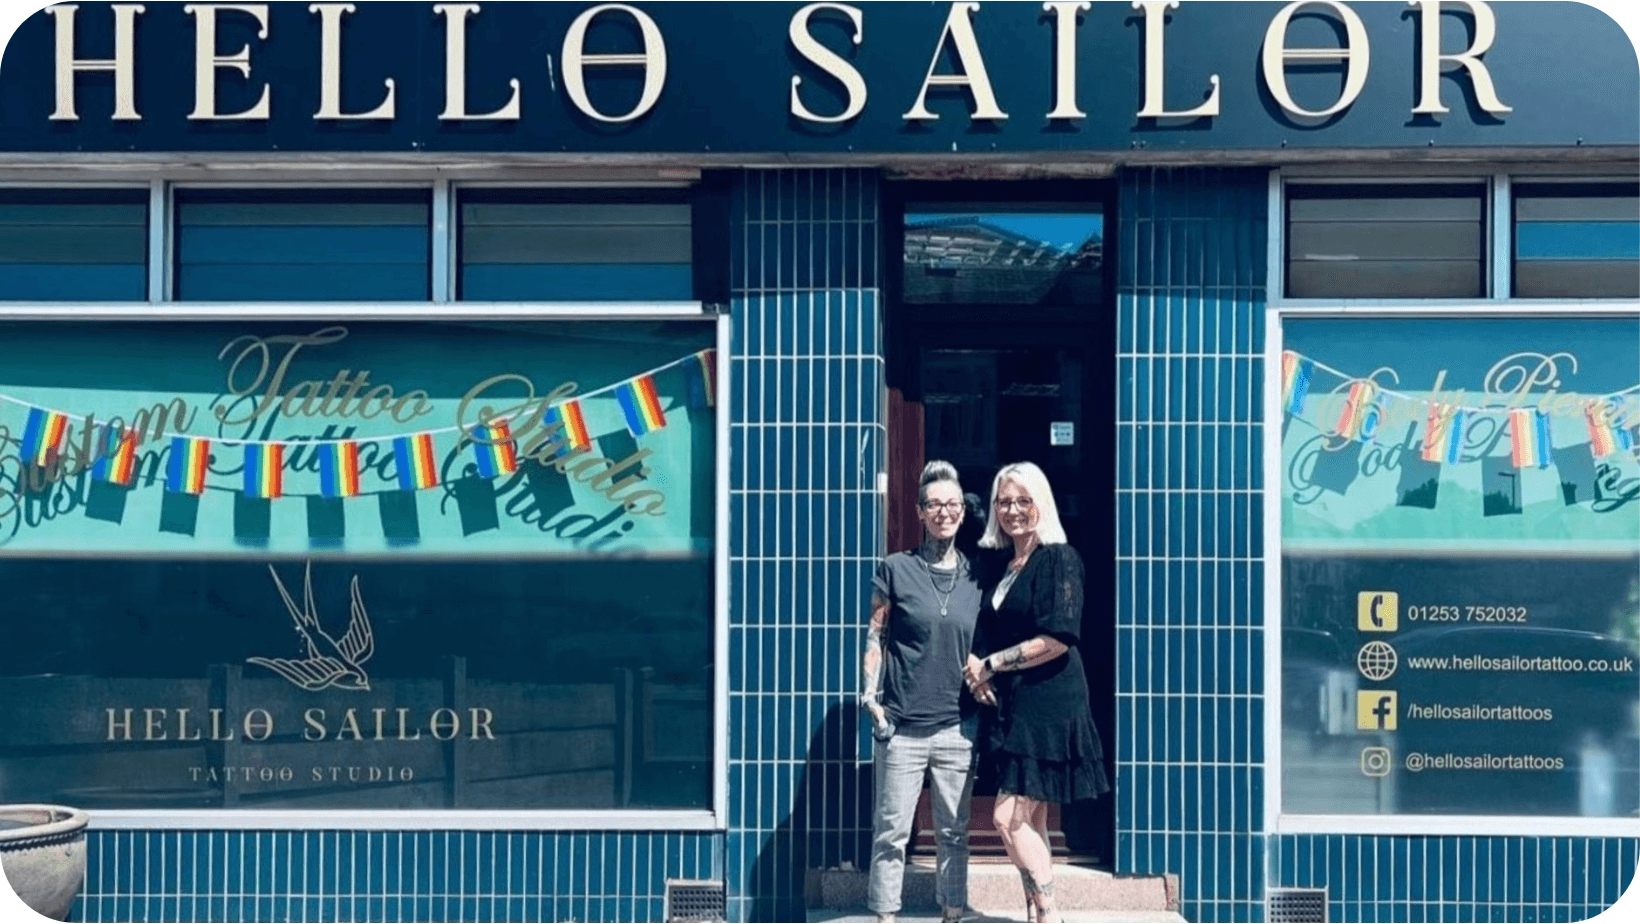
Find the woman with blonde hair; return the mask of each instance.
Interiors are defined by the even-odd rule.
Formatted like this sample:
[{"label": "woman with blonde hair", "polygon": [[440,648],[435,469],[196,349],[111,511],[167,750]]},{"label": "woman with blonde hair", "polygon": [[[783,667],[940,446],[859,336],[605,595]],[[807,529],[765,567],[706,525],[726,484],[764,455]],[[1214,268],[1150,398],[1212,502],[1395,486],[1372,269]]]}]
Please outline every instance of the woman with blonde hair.
[{"label": "woman with blonde hair", "polygon": [[1021,873],[1030,921],[1058,920],[1047,826],[1048,805],[1091,799],[1109,791],[1100,740],[1092,720],[1082,660],[1077,649],[1081,625],[1084,574],[1081,559],[1067,543],[1047,477],[1036,465],[1026,462],[1005,466],[995,477],[986,530],[979,546],[1011,553],[984,597],[964,675],[979,701],[998,710],[981,741],[983,754],[996,768],[999,792],[992,818],[1011,861]]},{"label": "woman with blonde hair", "polygon": [[938,852],[936,894],[945,921],[959,921],[967,905],[968,826],[974,764],[973,737],[978,709],[964,693],[963,664],[970,649],[981,593],[968,561],[953,543],[964,516],[964,497],[955,468],[945,461],[928,462],[920,478],[917,515],[925,530],[919,548],[889,555],[879,564],[874,582],[860,702],[873,723],[875,799],[873,843],[868,884],[868,905],[880,921],[893,921],[901,906],[906,849],[918,797],[928,776]]}]

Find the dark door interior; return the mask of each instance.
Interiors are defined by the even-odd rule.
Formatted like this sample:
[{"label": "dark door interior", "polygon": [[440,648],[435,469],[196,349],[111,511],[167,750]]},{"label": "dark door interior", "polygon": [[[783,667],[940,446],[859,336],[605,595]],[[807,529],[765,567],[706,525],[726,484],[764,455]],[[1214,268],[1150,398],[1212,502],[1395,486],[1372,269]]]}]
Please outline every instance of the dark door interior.
[{"label": "dark door interior", "polygon": [[[893,549],[913,547],[921,538],[913,506],[895,499],[915,497],[917,475],[926,460],[940,457],[957,465],[965,490],[988,504],[992,478],[1003,464],[1031,460],[1048,474],[1069,540],[1088,567],[1081,651],[1088,679],[1091,711],[1106,746],[1107,771],[1114,777],[1115,566],[1114,561],[1115,332],[1111,285],[1103,266],[1110,212],[1103,188],[1087,184],[993,184],[907,184],[893,213],[905,223],[884,237],[902,242],[900,252],[889,257],[902,268],[890,284],[888,322],[890,406],[889,546]],[[1066,839],[1056,852],[1109,865],[1114,843],[1113,799],[1063,807],[1059,818]],[[1065,213],[1080,215],[1097,240],[1077,246],[1073,237],[1033,242],[1028,232],[1056,233],[1053,221]],[[975,834],[990,828],[988,801],[996,789],[982,774],[976,789]],[[971,555],[983,530],[984,519],[970,517],[958,542]],[[975,852],[983,852],[987,838],[975,837]]]}]

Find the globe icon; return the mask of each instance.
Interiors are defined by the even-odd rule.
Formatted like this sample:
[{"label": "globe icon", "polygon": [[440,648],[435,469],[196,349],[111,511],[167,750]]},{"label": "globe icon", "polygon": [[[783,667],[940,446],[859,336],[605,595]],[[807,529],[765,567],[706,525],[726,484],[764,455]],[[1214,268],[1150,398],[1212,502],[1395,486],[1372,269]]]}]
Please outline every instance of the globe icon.
[{"label": "globe icon", "polygon": [[1396,651],[1388,644],[1381,641],[1372,641],[1361,647],[1357,660],[1358,668],[1364,677],[1374,682],[1386,680],[1394,674],[1398,661]]}]

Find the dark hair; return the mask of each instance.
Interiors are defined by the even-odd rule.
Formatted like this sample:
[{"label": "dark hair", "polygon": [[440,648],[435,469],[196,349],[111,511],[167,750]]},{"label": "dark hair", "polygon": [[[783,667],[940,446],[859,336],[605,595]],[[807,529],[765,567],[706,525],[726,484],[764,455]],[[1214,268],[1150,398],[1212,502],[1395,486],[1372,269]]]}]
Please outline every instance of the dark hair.
[{"label": "dark hair", "polygon": [[942,482],[949,482],[955,485],[961,491],[960,479],[956,468],[949,462],[942,460],[932,460],[926,464],[920,476],[918,484],[918,495],[919,503],[926,501],[926,489],[929,485]]}]

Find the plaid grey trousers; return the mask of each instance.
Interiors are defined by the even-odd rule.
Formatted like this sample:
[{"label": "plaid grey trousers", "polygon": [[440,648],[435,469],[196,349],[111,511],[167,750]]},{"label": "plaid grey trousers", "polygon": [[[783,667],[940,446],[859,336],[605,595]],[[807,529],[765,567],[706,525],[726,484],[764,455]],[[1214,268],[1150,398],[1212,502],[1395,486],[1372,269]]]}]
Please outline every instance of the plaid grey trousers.
[{"label": "plaid grey trousers", "polygon": [[930,732],[896,732],[886,741],[875,741],[874,765],[875,799],[874,826],[867,904],[874,913],[895,913],[901,909],[906,850],[916,806],[926,775],[929,781],[938,853],[937,860],[936,899],[942,907],[965,907],[967,899],[969,806],[974,774],[973,721]]}]

